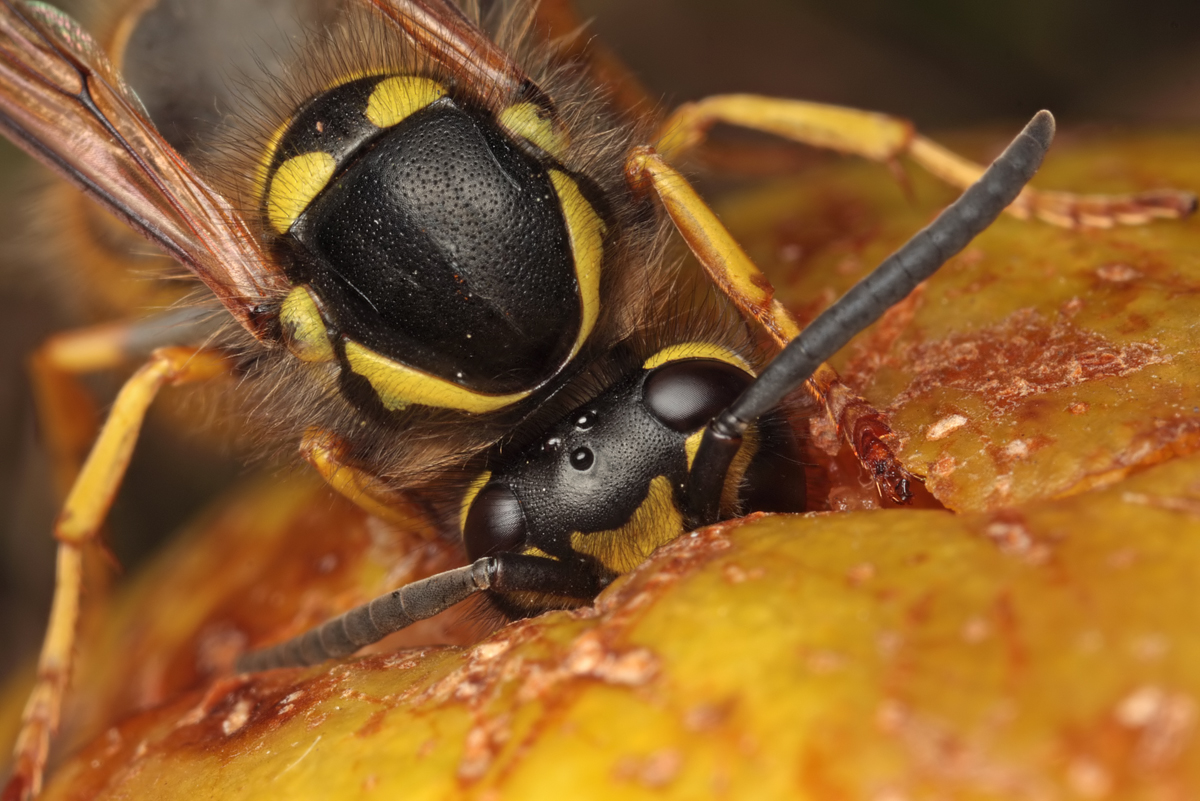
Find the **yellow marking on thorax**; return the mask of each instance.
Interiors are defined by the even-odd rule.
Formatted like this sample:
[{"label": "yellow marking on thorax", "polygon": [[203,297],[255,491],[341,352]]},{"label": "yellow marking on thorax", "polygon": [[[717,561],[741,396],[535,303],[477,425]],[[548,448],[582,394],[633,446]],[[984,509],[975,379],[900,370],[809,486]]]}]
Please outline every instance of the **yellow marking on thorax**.
[{"label": "yellow marking on thorax", "polygon": [[472,481],[467,490],[464,496],[460,510],[460,524],[459,529],[460,533],[465,531],[465,524],[468,514],[473,503],[478,494],[490,479],[492,475],[490,471],[484,471]]},{"label": "yellow marking on thorax", "polygon": [[409,116],[431,104],[446,94],[444,87],[429,78],[410,76],[402,76],[384,79],[376,86],[369,98],[365,115],[371,123],[380,128],[386,128],[396,125]]},{"label": "yellow marking on thorax", "polygon": [[527,140],[551,155],[560,162],[564,161],[570,144],[569,136],[565,130],[555,124],[554,120],[544,116],[542,110],[534,104],[526,102],[517,104],[504,109],[498,116],[498,121],[509,133]]},{"label": "yellow marking on thorax", "polygon": [[354,341],[346,340],[345,353],[351,369],[369,382],[383,404],[391,412],[413,405],[452,409],[477,414],[493,411],[513,404],[528,396],[529,391],[502,395],[492,395],[476,392],[441,378],[420,371],[383,356]]},{"label": "yellow marking on thorax", "polygon": [[[368,102],[368,107],[364,114],[371,122],[379,127],[385,127],[396,124],[406,116],[443,96],[445,92],[441,85],[429,79],[409,76],[390,79],[398,81],[407,82],[411,85],[422,82],[432,85],[436,91],[431,92],[423,86],[397,91],[398,87],[390,87],[380,94],[380,88],[391,81],[385,80],[376,88]],[[260,201],[271,178],[271,166],[278,151],[280,143],[292,127],[295,118],[289,117],[276,127],[266,142],[255,170],[255,199]],[[317,96],[325,94],[357,80],[386,74],[376,70],[353,70],[326,84]],[[376,113],[382,120],[395,113],[391,109],[402,108],[405,103],[413,103],[410,98],[428,96],[428,100],[397,116],[389,123],[378,122],[372,118],[371,103],[379,94]]]},{"label": "yellow marking on thorax", "polygon": [[291,290],[283,302],[280,313],[280,322],[287,336],[287,345],[289,350],[300,359],[307,362],[326,362],[335,359],[334,350],[328,338],[327,328],[308,286],[297,286]]},{"label": "yellow marking on thorax", "polygon": [[652,479],[645,499],[626,524],[616,529],[590,533],[571,532],[570,542],[572,549],[579,553],[593,556],[607,569],[618,575],[627,573],[647,558],[655,549],[683,534],[682,515],[675,503],[675,497],[668,479],[661,475]]},{"label": "yellow marking on thorax", "polygon": [[293,157],[282,163],[272,177],[268,194],[267,209],[268,218],[274,230],[280,234],[285,234],[317,195],[326,187],[336,168],[333,155],[323,152],[313,152]]},{"label": "yellow marking on thorax", "polygon": [[560,170],[550,170],[549,176],[558,196],[568,230],[582,305],[582,317],[580,330],[571,352],[570,359],[576,355],[594,328],[600,309],[600,285],[603,256],[603,237],[606,231],[606,226],[590,203],[583,196],[574,180]]},{"label": "yellow marking on thorax", "polygon": [[291,126],[293,119],[289,117],[277,126],[268,139],[262,150],[261,156],[256,166],[254,180],[254,200],[260,203],[265,195],[271,179],[271,167],[281,142]]},{"label": "yellow marking on thorax", "polygon": [[644,370],[651,370],[669,362],[695,358],[716,360],[730,364],[747,372],[752,376],[756,375],[749,363],[735,353],[718,345],[702,342],[692,342],[668,346],[649,357],[643,364]]},{"label": "yellow marking on thorax", "polygon": [[690,474],[702,437],[706,428],[701,428],[686,438],[685,443],[685,451],[688,470]]}]

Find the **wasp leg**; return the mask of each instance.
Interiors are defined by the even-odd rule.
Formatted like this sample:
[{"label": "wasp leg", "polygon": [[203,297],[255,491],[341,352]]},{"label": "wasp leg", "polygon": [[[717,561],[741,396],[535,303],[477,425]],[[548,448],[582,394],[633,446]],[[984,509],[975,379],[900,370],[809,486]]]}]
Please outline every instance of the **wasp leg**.
[{"label": "wasp leg", "polygon": [[[650,147],[636,148],[627,163],[626,175],[634,191],[645,191],[648,185],[657,193],[667,212],[712,281],[739,309],[743,315],[760,323],[781,348],[800,334],[800,327],[774,295],[772,285],[683,176],[667,164],[661,155]],[[822,364],[805,385],[811,396],[824,407],[831,420],[875,481],[880,494],[898,504],[911,501],[911,485],[920,480],[903,468],[893,450],[894,436],[882,414],[843,384],[832,367]]]},{"label": "wasp leg", "polygon": [[[719,122],[769,133],[800,143],[850,154],[893,165],[900,156],[907,156],[937,178],[959,189],[965,189],[981,178],[985,167],[958,155],[916,132],[910,122],[882,114],[822,104],[749,95],[720,95],[685,104],[671,114],[660,127],[655,148],[669,161],[702,143],[713,126]],[[1036,218],[1066,228],[1088,227],[1107,228],[1118,224],[1137,225],[1158,218],[1178,219],[1194,212],[1198,201],[1193,193],[1167,189],[1120,195],[1094,195],[1038,190],[1027,186],[1006,210],[1020,219]]]},{"label": "wasp leg", "polygon": [[410,523],[414,515],[423,514],[414,510],[412,500],[408,495],[397,492],[379,478],[356,467],[348,461],[345,443],[332,432],[310,427],[305,433],[300,446],[301,455],[314,467],[328,486],[369,514],[398,525]]},{"label": "wasp leg", "polygon": [[[44,342],[31,356],[29,368],[40,432],[52,466],[57,501],[61,505],[65,500],[96,437],[101,418],[97,401],[81,380],[83,374],[112,370],[145,361],[156,347],[200,341],[211,335],[213,328],[211,312],[200,307],[169,312],[140,320],[104,324],[56,334]],[[100,567],[100,561],[87,557],[84,563],[87,569],[84,579],[94,600],[105,596],[111,573]],[[97,552],[105,556],[104,537],[98,533],[92,541]],[[94,612],[99,604],[93,603],[91,608]]]},{"label": "wasp leg", "polygon": [[162,387],[204,380],[229,371],[224,358],[215,352],[195,348],[172,347],[155,350],[148,361],[123,385],[95,442],[69,492],[53,532],[59,542],[56,581],[48,627],[39,658],[36,681],[26,705],[14,752],[13,774],[3,796],[6,800],[28,798],[39,794],[50,740],[59,722],[62,698],[68,683],[80,605],[84,545],[95,539],[122,479],[149,404]]},{"label": "wasp leg", "polygon": [[719,501],[726,474],[749,423],[768,412],[859,332],[874,322],[966,246],[1001,214],[1037,171],[1054,136],[1054,119],[1047,111],[1039,112],[1001,155],[963,195],[806,327],[762,372],[730,406],[716,416],[706,427],[689,475],[686,496],[687,514],[693,524],[715,523],[719,517]]},{"label": "wasp leg", "polygon": [[730,298],[744,315],[759,322],[779,345],[783,346],[799,333],[799,327],[782,305],[774,297],[774,288],[701,197],[679,172],[672,168],[655,149],[643,146],[634,149],[626,164],[626,177],[632,189],[640,194],[651,188],[656,192],[668,214],[711,280],[723,294]]},{"label": "wasp leg", "polygon": [[303,666],[344,657],[414,623],[431,617],[482,591],[515,592],[535,592],[591,601],[601,588],[593,574],[553,559],[512,553],[503,553],[493,556],[485,556],[466,566],[443,572],[392,591],[279,645],[247,653],[238,659],[237,672],[252,672],[282,667]]},{"label": "wasp leg", "polygon": [[98,404],[79,379],[80,375],[115,369],[144,361],[158,347],[202,341],[213,333],[211,310],[190,307],[135,321],[110,323],[56,334],[44,342],[32,355],[29,365],[40,427],[49,452],[60,502],[64,500],[95,437],[99,419]]}]

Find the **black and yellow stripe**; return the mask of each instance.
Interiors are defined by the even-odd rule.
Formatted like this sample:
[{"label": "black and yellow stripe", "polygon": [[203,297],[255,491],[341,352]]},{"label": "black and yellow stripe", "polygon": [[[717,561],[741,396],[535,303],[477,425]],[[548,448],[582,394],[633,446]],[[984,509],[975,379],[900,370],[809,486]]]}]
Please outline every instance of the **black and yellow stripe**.
[{"label": "black and yellow stripe", "polygon": [[[522,401],[579,353],[599,320],[606,225],[573,176],[561,166],[570,142],[564,130],[530,102],[516,103],[493,117],[455,97],[447,86],[428,77],[373,75],[353,78],[311,99],[272,139],[260,190],[263,213],[269,230],[293,247],[297,254],[288,273],[298,285],[285,300],[279,315],[289,348],[305,362],[339,361],[344,369],[364,379],[385,409],[396,411],[417,404],[482,415]],[[391,176],[354,173],[355,165],[394,137],[399,150],[414,140],[430,160],[429,182],[454,177],[453,150],[435,154],[424,142],[445,131],[461,136],[474,130],[492,150],[527,152],[525,173],[507,167],[504,179],[518,173],[528,208],[541,215],[526,223],[542,237],[532,252],[511,254],[495,270],[495,282],[506,285],[504,269],[530,269],[522,279],[532,291],[501,299],[456,259],[456,247],[470,248],[470,230],[461,242],[454,237],[480,213],[460,199],[465,209],[441,227],[394,205],[376,185]],[[440,272],[430,278],[428,263],[408,262],[385,237],[407,223],[449,253],[433,267]],[[354,205],[358,218],[347,220],[339,198],[353,192],[367,195],[377,206]],[[446,314],[462,314],[462,342],[446,336],[437,326]],[[384,262],[371,262],[371,236],[388,243]],[[442,186],[440,194],[454,198],[473,187]],[[515,321],[519,332],[509,349],[503,341]],[[469,312],[495,317],[473,321]],[[419,281],[441,282],[431,291]],[[421,328],[422,314],[433,323]],[[513,149],[504,140],[525,144]]]}]

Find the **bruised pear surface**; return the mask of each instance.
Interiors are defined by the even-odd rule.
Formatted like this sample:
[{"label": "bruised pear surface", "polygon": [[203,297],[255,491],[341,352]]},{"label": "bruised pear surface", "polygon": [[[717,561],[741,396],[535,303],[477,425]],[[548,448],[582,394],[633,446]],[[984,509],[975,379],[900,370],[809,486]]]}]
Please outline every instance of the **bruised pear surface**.
[{"label": "bruised pear surface", "polygon": [[[323,486],[315,475],[305,473],[278,480],[249,481],[178,537],[109,604],[90,594],[87,599],[78,667],[65,707],[59,748],[71,748],[89,740],[113,720],[161,703],[231,672],[235,658],[248,647],[302,631],[397,586],[458,565],[462,558],[456,549],[437,539],[431,522],[419,506],[397,509],[392,523],[372,518]],[[467,642],[476,638],[478,626],[465,625],[449,612],[397,634],[387,646],[432,642]],[[13,690],[14,701],[28,690],[24,686]]]},{"label": "bruised pear surface", "polygon": [[58,771],[47,798],[560,798],[567,787],[574,798],[1188,798],[1200,793],[1200,623],[1194,589],[1200,578],[1200,456],[1150,469],[1111,488],[992,513],[897,511],[746,519],[678,539],[601,597],[594,610],[550,614],[504,627],[473,647],[425,648],[304,670],[284,670],[228,679],[111,728]]},{"label": "bruised pear surface", "polygon": [[[603,594],[594,609],[555,613],[488,632],[484,620],[446,618],[383,645],[376,654],[307,669],[232,677],[228,668],[241,648],[283,639],[378,592],[456,563],[456,550],[433,540],[434,524],[417,504],[389,524],[372,519],[313,483],[295,477],[245,489],[169,550],[100,616],[83,649],[67,715],[66,752],[47,789],[48,798],[572,798],[1168,799],[1200,797],[1200,601],[1200,460],[1192,427],[1199,424],[1200,239],[1195,221],[1076,233],[1005,218],[838,358],[850,386],[890,413],[904,463],[951,512],[903,509],[737,521],[681,538]],[[878,166],[841,162],[730,202],[721,213],[797,312],[810,318],[936,212],[952,194],[913,171],[911,203]],[[1195,137],[1129,139],[1073,148],[1068,135],[1056,147],[1038,185],[1115,191],[1200,186]]]},{"label": "bruised pear surface", "polygon": [[[1003,218],[833,361],[849,385],[891,416],[905,467],[926,480],[927,488],[945,507],[959,511],[991,509],[1108,484],[1140,468],[1200,447],[1200,236],[1196,220],[1103,230],[1072,231]],[[911,176],[915,204],[867,164],[837,164],[826,175],[754,195],[724,208],[724,217],[753,256],[773,277],[784,301],[807,318],[814,316],[926,222],[954,194],[914,169]],[[1169,187],[1200,189],[1200,164],[1194,135],[1132,137],[1075,143],[1069,131],[1059,137],[1035,183],[1039,188],[1123,192]],[[983,159],[996,155],[1003,141],[955,144]]]}]

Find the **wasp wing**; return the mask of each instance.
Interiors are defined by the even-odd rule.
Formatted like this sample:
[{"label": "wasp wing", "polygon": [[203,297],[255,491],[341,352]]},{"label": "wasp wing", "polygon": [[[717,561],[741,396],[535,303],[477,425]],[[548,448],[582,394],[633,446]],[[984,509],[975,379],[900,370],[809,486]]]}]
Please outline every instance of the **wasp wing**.
[{"label": "wasp wing", "polygon": [[67,177],[192,271],[248,330],[262,337],[262,305],[284,287],[284,277],[270,265],[253,235],[225,198],[206,184],[183,158],[158,134],[141,104],[96,43],[73,19],[48,5],[22,0],[1,0],[0,5],[0,129],[26,151]]},{"label": "wasp wing", "polygon": [[535,103],[551,114],[555,112],[552,101],[525,73],[523,69],[497,45],[457,7],[447,0],[360,0],[381,13],[387,20],[396,25],[424,51],[455,74],[464,78],[464,86],[476,89],[485,105],[522,100]]}]

